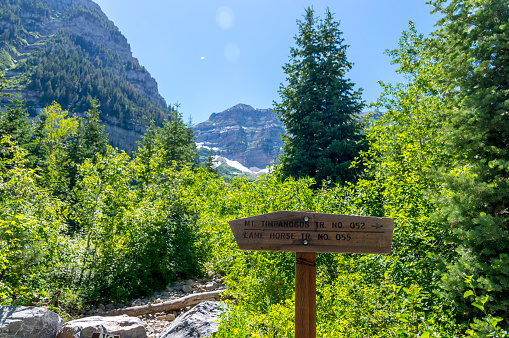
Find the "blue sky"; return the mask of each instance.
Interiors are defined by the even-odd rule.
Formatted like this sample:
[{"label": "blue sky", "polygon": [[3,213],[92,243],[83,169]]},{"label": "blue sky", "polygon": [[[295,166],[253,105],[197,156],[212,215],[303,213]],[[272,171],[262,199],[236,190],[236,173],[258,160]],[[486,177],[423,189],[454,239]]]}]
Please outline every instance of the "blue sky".
[{"label": "blue sky", "polygon": [[339,21],[345,44],[350,45],[347,51],[348,60],[354,63],[354,67],[347,75],[357,86],[364,89],[363,99],[367,102],[375,101],[381,91],[377,81],[394,82],[401,80],[394,72],[395,67],[390,65],[390,58],[383,54],[384,50],[395,48],[402,31],[408,27],[409,20],[416,22],[416,28],[422,33],[427,34],[433,31],[437,16],[429,14],[431,7],[422,0],[338,0],[331,1],[271,0],[94,0],[127,38],[134,55],[157,81],[160,93],[169,104],[179,103],[186,120],[190,115],[194,123],[202,122],[215,112],[220,112],[238,103],[248,104],[256,108],[271,108],[274,100],[279,101],[278,88],[286,79],[282,67],[289,59],[289,52],[298,31],[296,20],[301,19],[307,6],[312,6],[318,16],[323,16],[327,5],[334,16],[335,20]]}]

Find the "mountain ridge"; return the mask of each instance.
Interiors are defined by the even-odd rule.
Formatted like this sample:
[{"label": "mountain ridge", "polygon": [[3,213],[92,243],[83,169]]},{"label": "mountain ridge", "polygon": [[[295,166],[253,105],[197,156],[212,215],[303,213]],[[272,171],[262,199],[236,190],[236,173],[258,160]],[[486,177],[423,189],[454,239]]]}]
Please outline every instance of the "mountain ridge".
[{"label": "mountain ridge", "polygon": [[263,169],[276,161],[281,152],[282,142],[280,135],[286,133],[282,123],[271,109],[256,109],[246,104],[238,104],[219,113],[212,113],[208,120],[194,126],[197,145],[208,148],[212,148],[217,156],[221,156],[242,163],[245,167]]},{"label": "mountain ridge", "polygon": [[95,97],[99,100],[101,115],[111,144],[132,153],[137,147],[136,141],[140,139],[152,119],[159,127],[173,108],[168,106],[158,91],[157,83],[132,54],[129,43],[112,21],[103,13],[99,5],[90,0],[2,0],[7,5],[0,8],[0,70],[5,72],[10,85],[5,92],[19,93],[25,100],[30,113],[34,116],[44,107],[55,101],[72,114],[83,114],[90,106],[90,100]]}]

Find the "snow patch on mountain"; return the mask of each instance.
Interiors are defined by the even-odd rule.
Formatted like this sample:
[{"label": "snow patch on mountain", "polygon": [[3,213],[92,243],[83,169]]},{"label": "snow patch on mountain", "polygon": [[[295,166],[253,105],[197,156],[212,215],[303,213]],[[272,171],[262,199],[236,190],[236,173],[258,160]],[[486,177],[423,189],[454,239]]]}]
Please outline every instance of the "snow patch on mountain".
[{"label": "snow patch on mountain", "polygon": [[203,148],[208,150],[219,151],[220,149],[221,148],[214,147],[210,147],[204,144],[206,143],[203,142],[195,142],[195,144],[198,149]]},{"label": "snow patch on mountain", "polygon": [[220,165],[223,163],[238,170],[242,172],[250,175],[257,176],[265,174],[269,172],[270,170],[270,166],[269,168],[261,169],[254,167],[248,168],[243,165],[239,162],[234,160],[231,160],[221,156],[214,156],[214,162],[219,164]]}]

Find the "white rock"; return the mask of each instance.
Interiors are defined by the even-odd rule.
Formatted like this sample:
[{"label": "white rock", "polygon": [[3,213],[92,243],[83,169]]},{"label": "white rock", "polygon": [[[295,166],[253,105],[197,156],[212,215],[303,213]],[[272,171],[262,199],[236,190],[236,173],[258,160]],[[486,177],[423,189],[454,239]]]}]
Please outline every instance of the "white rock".
[{"label": "white rock", "polygon": [[41,308],[29,306],[0,306],[0,338],[24,338],[28,337],[47,338],[54,338],[63,324],[63,320],[55,313]]},{"label": "white rock", "polygon": [[219,302],[208,301],[204,301],[187,312],[179,316],[166,328],[161,332],[158,338],[195,338],[208,337],[217,332],[219,324],[217,320],[222,312]]},{"label": "white rock", "polygon": [[212,281],[212,282],[207,283],[205,287],[207,291],[212,291],[218,288],[218,284],[216,282]]},{"label": "white rock", "polygon": [[103,317],[99,316],[87,317],[71,321],[64,324],[57,337],[58,338],[90,338],[94,332],[108,333],[112,334],[119,335],[123,338],[146,338],[147,336],[143,322],[138,318],[125,315],[121,316]]}]

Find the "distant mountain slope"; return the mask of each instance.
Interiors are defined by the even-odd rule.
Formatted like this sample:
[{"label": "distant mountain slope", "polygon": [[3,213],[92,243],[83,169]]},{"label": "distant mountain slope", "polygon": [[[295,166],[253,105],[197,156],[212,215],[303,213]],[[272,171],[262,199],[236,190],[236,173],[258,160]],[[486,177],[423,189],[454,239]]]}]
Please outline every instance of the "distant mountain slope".
[{"label": "distant mountain slope", "polygon": [[200,145],[215,149],[215,154],[239,162],[243,165],[248,168],[254,167],[262,169],[267,167],[271,162],[275,161],[280,154],[282,145],[280,134],[285,133],[283,125],[271,109],[255,109],[249,105],[239,104],[220,113],[213,113],[208,120],[202,123],[198,124],[194,127],[197,138],[196,142]]},{"label": "distant mountain slope", "polygon": [[0,71],[6,71],[6,76],[10,81],[10,91],[20,93],[26,100],[27,106],[32,114],[39,109],[55,101],[71,112],[80,114],[90,108],[90,99],[97,98],[111,143],[115,146],[130,151],[136,148],[136,141],[152,119],[160,126],[170,110],[163,98],[159,95],[156,82],[132,54],[126,39],[95,3],[89,0],[0,0]]}]

